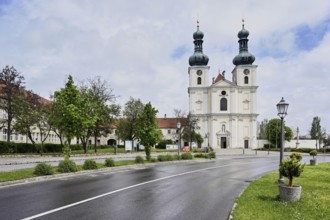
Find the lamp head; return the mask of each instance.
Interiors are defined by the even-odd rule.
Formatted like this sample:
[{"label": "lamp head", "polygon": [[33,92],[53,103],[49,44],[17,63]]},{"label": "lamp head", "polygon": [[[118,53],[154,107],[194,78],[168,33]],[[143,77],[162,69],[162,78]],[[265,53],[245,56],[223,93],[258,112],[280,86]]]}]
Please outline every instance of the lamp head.
[{"label": "lamp head", "polygon": [[289,104],[285,102],[284,98],[282,97],[281,101],[277,104],[278,116],[283,119],[287,114],[287,112]]}]

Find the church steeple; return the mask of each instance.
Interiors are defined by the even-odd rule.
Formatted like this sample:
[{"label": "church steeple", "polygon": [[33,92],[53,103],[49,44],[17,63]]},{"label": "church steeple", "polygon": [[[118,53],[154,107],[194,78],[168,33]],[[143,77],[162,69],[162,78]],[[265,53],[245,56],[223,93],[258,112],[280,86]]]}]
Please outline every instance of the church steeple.
[{"label": "church steeple", "polygon": [[255,60],[255,59],[254,55],[250,54],[248,50],[248,41],[249,31],[244,28],[244,19],[241,21],[243,22],[242,26],[242,30],[238,32],[239,44],[239,53],[233,60],[233,64],[237,66],[237,65],[252,64]]},{"label": "church steeple", "polygon": [[197,21],[197,31],[193,33],[194,42],[195,48],[194,53],[189,59],[189,65],[192,66],[205,66],[208,64],[209,58],[204,54],[203,53],[203,40],[204,34],[203,32],[199,30],[199,21]]}]

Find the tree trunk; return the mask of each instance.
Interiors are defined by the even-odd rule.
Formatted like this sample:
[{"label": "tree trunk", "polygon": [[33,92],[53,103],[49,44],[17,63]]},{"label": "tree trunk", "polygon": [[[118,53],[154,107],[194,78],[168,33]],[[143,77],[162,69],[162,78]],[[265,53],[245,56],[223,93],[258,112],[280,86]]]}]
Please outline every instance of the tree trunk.
[{"label": "tree trunk", "polygon": [[[30,140],[33,146],[34,148],[35,146],[35,142],[32,137],[31,132],[28,132],[28,137]],[[40,153],[39,151],[38,153]]]},{"label": "tree trunk", "polygon": [[11,120],[9,116],[8,115],[7,128],[7,142],[9,143],[10,142],[11,128]]},{"label": "tree trunk", "polygon": [[149,161],[151,158],[151,147],[147,146],[149,147],[145,146],[146,159]]},{"label": "tree trunk", "polygon": [[97,142],[96,144],[97,140],[97,136],[95,134],[94,137],[94,150],[96,154],[97,152]]},{"label": "tree trunk", "polygon": [[289,181],[288,186],[291,187],[292,187],[293,179],[294,178],[289,178]]}]

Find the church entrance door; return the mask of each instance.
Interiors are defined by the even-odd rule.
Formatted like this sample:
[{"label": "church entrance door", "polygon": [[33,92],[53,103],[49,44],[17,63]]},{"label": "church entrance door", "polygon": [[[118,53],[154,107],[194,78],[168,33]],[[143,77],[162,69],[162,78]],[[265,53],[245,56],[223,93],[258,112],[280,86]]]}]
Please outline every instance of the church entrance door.
[{"label": "church entrance door", "polygon": [[227,143],[226,142],[227,138],[225,137],[221,137],[221,148],[227,148]]}]

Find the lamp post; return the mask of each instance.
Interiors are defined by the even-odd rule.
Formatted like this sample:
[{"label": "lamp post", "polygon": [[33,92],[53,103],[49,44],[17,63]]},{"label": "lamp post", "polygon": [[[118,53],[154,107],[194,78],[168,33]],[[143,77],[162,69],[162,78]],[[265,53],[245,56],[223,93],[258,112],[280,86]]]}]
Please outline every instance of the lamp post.
[{"label": "lamp post", "polygon": [[207,132],[206,134],[205,132],[205,137],[207,140],[207,152],[209,148],[209,132]]},{"label": "lamp post", "polygon": [[193,137],[194,133],[194,129],[195,129],[194,125],[191,125],[190,130],[190,140],[191,138],[190,143],[190,151],[192,152],[193,151],[192,146]]},{"label": "lamp post", "polygon": [[[289,104],[285,102],[284,98],[282,97],[281,101],[277,104],[278,115],[281,119],[281,135],[280,152],[280,164],[282,163],[284,151],[284,129],[283,120],[286,115],[287,115],[287,111]],[[278,181],[279,184],[284,184],[284,180],[282,175],[280,173]]]},{"label": "lamp post", "polygon": [[178,155],[180,156],[181,141],[181,123],[179,122],[177,122],[177,131],[179,135],[178,146]]}]

